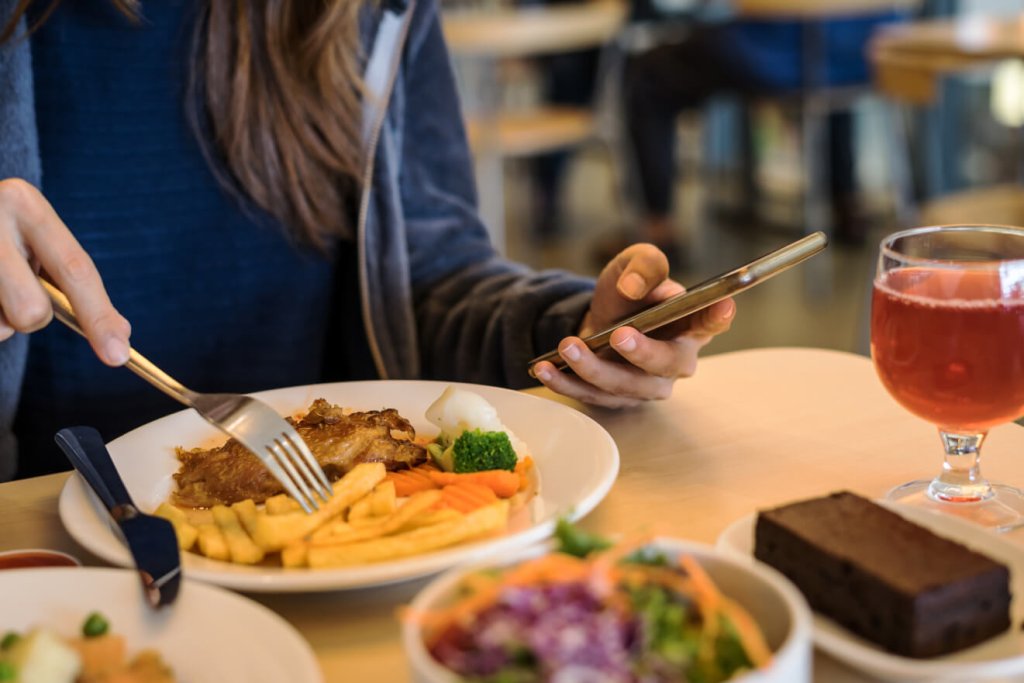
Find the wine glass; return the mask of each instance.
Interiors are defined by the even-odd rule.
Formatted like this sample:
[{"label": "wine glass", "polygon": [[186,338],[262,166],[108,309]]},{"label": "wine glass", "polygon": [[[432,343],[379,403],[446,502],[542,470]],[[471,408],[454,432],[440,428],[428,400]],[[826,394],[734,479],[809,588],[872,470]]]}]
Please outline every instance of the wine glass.
[{"label": "wine glass", "polygon": [[980,473],[980,449],[989,429],[1024,416],[1024,229],[1003,226],[965,225],[916,228],[891,234],[882,241],[874,287],[871,314],[871,353],[878,374],[889,393],[907,410],[937,426],[946,453],[941,473],[933,479],[908,482],[889,491],[888,499],[954,513],[1000,531],[1017,527],[1024,518],[1024,493],[1016,487],[988,482]]}]

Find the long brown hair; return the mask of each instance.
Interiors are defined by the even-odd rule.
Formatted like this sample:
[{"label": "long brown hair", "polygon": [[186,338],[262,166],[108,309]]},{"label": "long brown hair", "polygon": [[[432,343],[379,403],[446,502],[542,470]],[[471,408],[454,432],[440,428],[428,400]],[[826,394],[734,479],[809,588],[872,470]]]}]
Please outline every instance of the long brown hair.
[{"label": "long brown hair", "polygon": [[[187,115],[218,179],[230,191],[272,215],[301,241],[324,249],[333,235],[351,235],[353,226],[350,203],[359,186],[362,161],[359,20],[360,0],[205,0],[196,24],[190,60],[189,93],[186,99]],[[18,22],[35,0],[20,0],[0,35],[0,43],[13,37]],[[140,0],[110,0],[127,17],[139,16]],[[49,17],[61,0],[52,0],[29,29],[30,33]]]}]

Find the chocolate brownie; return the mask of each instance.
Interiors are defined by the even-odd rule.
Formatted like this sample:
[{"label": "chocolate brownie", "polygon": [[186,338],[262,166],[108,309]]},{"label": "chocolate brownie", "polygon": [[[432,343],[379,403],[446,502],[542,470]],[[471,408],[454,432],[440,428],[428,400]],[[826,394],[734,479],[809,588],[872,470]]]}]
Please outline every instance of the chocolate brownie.
[{"label": "chocolate brownie", "polygon": [[1009,628],[1009,571],[1006,567],[958,543],[945,539],[877,504],[847,491],[759,512],[755,535],[755,557],[784,573],[801,590],[814,610],[894,653],[917,658],[942,655],[976,644]]}]

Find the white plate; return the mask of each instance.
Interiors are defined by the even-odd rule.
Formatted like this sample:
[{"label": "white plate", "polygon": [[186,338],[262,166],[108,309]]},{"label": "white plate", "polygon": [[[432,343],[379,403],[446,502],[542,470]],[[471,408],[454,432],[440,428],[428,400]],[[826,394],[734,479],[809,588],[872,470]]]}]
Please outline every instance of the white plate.
[{"label": "white plate", "polygon": [[[588,513],[607,494],[618,472],[618,449],[609,434],[592,419],[564,405],[524,393],[480,385],[457,385],[478,393],[494,405],[501,420],[531,449],[539,482],[539,493],[510,525],[510,531],[503,536],[401,560],[354,567],[316,570],[234,565],[184,553],[183,565],[187,577],[242,590],[272,592],[315,591],[373,586],[420,577],[468,561],[526,546],[549,536],[560,515],[576,519]],[[110,454],[136,503],[142,510],[153,510],[171,494],[178,465],[174,446],[194,447],[223,442],[223,435],[191,410],[175,413],[137,429],[109,443]],[[306,410],[315,398],[360,410],[394,408],[414,425],[418,434],[434,435],[437,429],[422,417],[426,409],[451,383],[423,381],[374,381],[327,384],[281,389],[255,394],[285,416]],[[106,512],[79,476],[70,477],[61,494],[59,503],[60,519],[73,538],[90,551],[116,565],[131,566],[130,554],[108,524]]]},{"label": "white plate", "polygon": [[178,681],[193,683],[321,682],[323,678],[311,648],[292,626],[268,609],[236,594],[199,583],[184,581],[176,603],[157,612],[144,603],[138,574],[130,570],[103,568],[44,568],[0,571],[0,594],[4,603],[0,612],[0,632],[43,626],[67,637],[78,635],[84,618],[93,611],[99,611],[109,620],[112,632],[125,636],[128,654],[154,647],[173,670]]},{"label": "white plate", "polygon": [[[1024,674],[1024,634],[1019,627],[1024,616],[1024,550],[981,527],[956,517],[909,506],[887,505],[890,509],[946,538],[959,542],[1008,566],[1011,573],[1011,627],[1002,634],[970,648],[945,656],[927,659],[914,659],[895,655],[852,633],[826,617],[814,613],[814,643],[825,652],[853,667],[883,679],[909,681],[977,681]],[[722,532],[717,541],[717,548],[753,555],[755,515],[749,515],[735,522]]]}]

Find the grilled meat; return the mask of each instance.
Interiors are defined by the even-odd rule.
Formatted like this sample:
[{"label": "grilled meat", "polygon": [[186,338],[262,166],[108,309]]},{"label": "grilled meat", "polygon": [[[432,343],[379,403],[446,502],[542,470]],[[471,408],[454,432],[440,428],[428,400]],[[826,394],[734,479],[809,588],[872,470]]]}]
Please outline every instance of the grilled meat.
[{"label": "grilled meat", "polygon": [[[360,462],[382,462],[390,470],[414,466],[426,460],[426,450],[412,441],[416,433],[411,424],[393,409],[345,414],[342,408],[329,404],[325,399],[316,399],[304,417],[296,421],[289,418],[320,464],[328,478],[334,482]],[[177,504],[194,507],[206,507],[218,504],[228,504],[250,498],[258,502],[282,492],[283,488],[257,457],[231,438],[219,448],[186,450],[178,448],[176,453],[182,465],[174,476],[177,486],[174,499]]]}]

